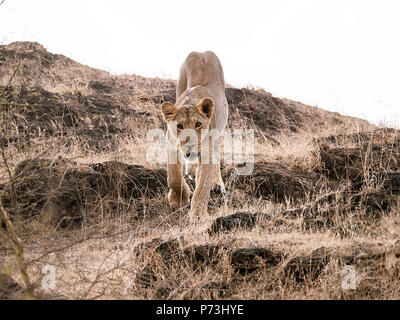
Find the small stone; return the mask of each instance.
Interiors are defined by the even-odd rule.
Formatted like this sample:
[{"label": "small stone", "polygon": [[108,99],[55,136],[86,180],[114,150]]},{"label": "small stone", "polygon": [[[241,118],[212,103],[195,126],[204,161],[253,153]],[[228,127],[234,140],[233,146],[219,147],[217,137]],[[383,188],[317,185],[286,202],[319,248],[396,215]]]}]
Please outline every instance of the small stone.
[{"label": "small stone", "polygon": [[235,270],[241,273],[247,273],[252,272],[259,268],[264,267],[268,265],[273,266],[277,265],[281,260],[282,257],[280,253],[275,253],[268,249],[264,248],[256,247],[251,248],[240,248],[233,252],[231,260],[231,264]]},{"label": "small stone", "polygon": [[229,216],[221,217],[217,218],[211,226],[209,230],[209,234],[211,235],[216,233],[221,232],[229,231],[233,229],[244,229],[251,230],[255,225],[255,219],[253,214],[248,212],[237,212]]},{"label": "small stone", "polygon": [[296,282],[302,282],[306,280],[306,279],[313,280],[317,279],[326,265],[329,261],[330,253],[324,246],[312,252],[310,255],[296,257],[290,260],[287,264],[284,269],[284,273],[285,277],[294,277]]}]

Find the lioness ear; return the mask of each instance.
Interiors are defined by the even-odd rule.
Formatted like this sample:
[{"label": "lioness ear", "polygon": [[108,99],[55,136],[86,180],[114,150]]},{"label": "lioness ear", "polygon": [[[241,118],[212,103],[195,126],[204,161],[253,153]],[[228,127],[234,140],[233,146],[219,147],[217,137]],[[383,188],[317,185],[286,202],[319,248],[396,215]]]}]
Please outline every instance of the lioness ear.
[{"label": "lioness ear", "polygon": [[201,100],[197,107],[200,112],[200,113],[204,114],[209,120],[212,116],[213,114],[214,104],[214,100],[208,97]]},{"label": "lioness ear", "polygon": [[176,114],[177,110],[176,106],[173,104],[169,102],[164,102],[161,107],[162,107],[162,110],[164,118],[167,122],[173,120]]}]

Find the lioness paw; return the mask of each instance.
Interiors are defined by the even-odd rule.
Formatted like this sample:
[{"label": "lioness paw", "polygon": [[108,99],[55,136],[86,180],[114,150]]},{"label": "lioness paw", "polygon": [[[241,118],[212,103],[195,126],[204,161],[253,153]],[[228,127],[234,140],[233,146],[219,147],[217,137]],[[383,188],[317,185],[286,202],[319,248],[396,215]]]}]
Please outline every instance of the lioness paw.
[{"label": "lioness paw", "polygon": [[191,208],[191,210],[189,212],[189,218],[199,217],[197,218],[199,218],[208,216],[207,209],[208,208]]},{"label": "lioness paw", "polygon": [[182,192],[175,192],[175,191],[171,189],[168,194],[168,200],[169,204],[172,209],[178,209],[187,205],[190,203],[190,191],[189,189],[185,189],[184,188]]}]

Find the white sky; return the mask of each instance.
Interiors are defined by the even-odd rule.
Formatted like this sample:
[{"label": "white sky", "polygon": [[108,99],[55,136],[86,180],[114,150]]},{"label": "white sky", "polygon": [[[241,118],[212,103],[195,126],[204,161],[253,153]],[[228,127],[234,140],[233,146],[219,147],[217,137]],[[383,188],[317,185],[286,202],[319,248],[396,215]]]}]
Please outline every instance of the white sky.
[{"label": "white sky", "polygon": [[156,1],[152,0],[134,1],[110,0],[106,1],[72,0],[5,0],[0,7],[0,43],[5,44],[15,41],[36,41],[44,45],[50,52],[63,54],[81,63],[117,74],[132,73],[145,76],[177,79],[180,65],[190,51],[213,50],[221,60],[227,82],[238,87],[249,85],[261,87],[278,97],[286,97],[333,111],[365,118],[375,123],[383,122],[388,125],[400,126],[400,0],[360,1],[311,1],[254,1],[250,0],[232,1],[207,0],[185,1]]}]

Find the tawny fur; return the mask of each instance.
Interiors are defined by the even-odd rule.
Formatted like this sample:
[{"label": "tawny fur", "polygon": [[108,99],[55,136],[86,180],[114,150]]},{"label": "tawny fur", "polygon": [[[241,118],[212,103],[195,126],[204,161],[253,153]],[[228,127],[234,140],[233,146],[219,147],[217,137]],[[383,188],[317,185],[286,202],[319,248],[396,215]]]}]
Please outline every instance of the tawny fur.
[{"label": "tawny fur", "polygon": [[[200,121],[203,129],[218,129],[222,134],[227,124],[228,116],[228,106],[225,94],[225,84],[222,66],[217,56],[211,50],[203,53],[193,52],[188,55],[180,69],[176,95],[178,100],[175,105],[167,102],[163,104],[162,109],[168,128],[168,139],[177,142],[170,144],[170,157],[186,147],[173,133],[177,122],[186,128],[195,128],[195,123]],[[221,176],[219,154],[220,150],[221,138],[217,138],[212,150],[210,145],[209,152],[217,156],[217,162],[203,163],[203,151],[198,160],[198,164],[187,164],[186,173],[191,176],[195,175],[196,186],[192,199],[190,210],[190,216],[203,216],[207,214],[207,206],[211,188],[216,185],[220,186],[221,190],[225,192],[225,187]],[[168,200],[171,207],[175,209],[188,205],[190,201],[190,190],[183,176],[182,164],[178,160],[176,164],[168,163],[168,183],[169,187]],[[200,132],[198,135],[199,147],[205,149],[201,146]]]}]

